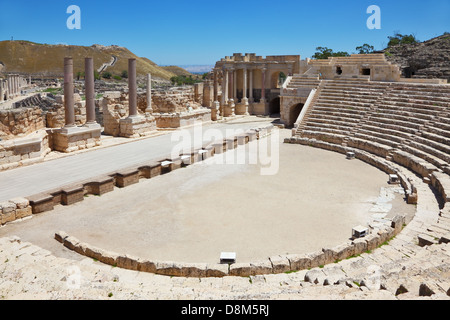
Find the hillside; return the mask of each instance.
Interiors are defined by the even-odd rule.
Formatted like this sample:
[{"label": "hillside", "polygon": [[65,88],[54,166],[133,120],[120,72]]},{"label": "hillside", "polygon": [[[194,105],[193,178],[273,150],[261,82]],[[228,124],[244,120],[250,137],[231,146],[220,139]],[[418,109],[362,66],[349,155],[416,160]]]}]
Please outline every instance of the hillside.
[{"label": "hillside", "polygon": [[84,57],[94,57],[94,66],[96,70],[110,71],[114,75],[120,75],[123,71],[128,69],[128,58],[137,58],[137,74],[140,75],[151,73],[153,77],[168,80],[176,74],[157,65],[147,58],[138,57],[127,49],[119,46],[108,46],[94,45],[89,47],[69,45],[53,45],[33,43],[28,41],[0,41],[0,71],[7,72],[15,72],[23,74],[32,74],[36,76],[63,77],[63,65],[64,57],[72,57],[74,61],[74,74],[84,71]]},{"label": "hillside", "polygon": [[423,78],[438,78],[447,79],[450,83],[450,34],[445,34],[443,35],[420,43],[399,45],[394,46],[381,51],[385,53],[388,60],[401,66],[404,76],[408,77]]},{"label": "hillside", "polygon": [[180,67],[176,66],[163,66],[162,68],[167,71],[173,73],[177,76],[188,76],[192,75],[191,73],[184,69]]}]

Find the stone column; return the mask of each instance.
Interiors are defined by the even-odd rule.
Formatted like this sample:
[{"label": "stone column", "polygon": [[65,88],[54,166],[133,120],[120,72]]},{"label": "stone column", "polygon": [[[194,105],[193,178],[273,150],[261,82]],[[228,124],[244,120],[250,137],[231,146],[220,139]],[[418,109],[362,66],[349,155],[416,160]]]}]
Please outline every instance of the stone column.
[{"label": "stone column", "polygon": [[19,96],[20,94],[20,88],[19,79],[19,75],[16,74],[15,77],[15,92],[16,96]]},{"label": "stone column", "polygon": [[7,76],[7,81],[6,85],[7,89],[7,93],[6,100],[7,100],[12,96],[11,92],[12,88],[12,81],[11,76],[9,73]]},{"label": "stone column", "polygon": [[228,74],[229,80],[229,90],[228,95],[229,93],[229,100],[233,100],[234,102],[234,95],[233,90],[234,92],[234,69],[231,69],[227,72],[229,72],[229,76]]},{"label": "stone column", "polygon": [[64,60],[64,95],[65,117],[65,128],[75,127],[74,103],[74,96],[73,73],[73,59],[66,57]]},{"label": "stone column", "polygon": [[152,80],[151,74],[148,74],[147,77],[147,90],[146,94],[147,98],[147,106],[145,112],[150,114],[153,113],[152,104]]},{"label": "stone column", "polygon": [[243,71],[243,96],[242,103],[244,104],[245,108],[245,115],[249,115],[249,101],[247,97],[247,80],[248,82],[247,68],[244,68]]},{"label": "stone column", "polygon": [[85,84],[86,106],[86,113],[87,117],[86,124],[90,125],[91,124],[96,124],[95,105],[95,88],[94,71],[94,67],[93,58],[89,57],[90,58],[85,58]]},{"label": "stone column", "polygon": [[237,71],[235,68],[233,71],[233,100],[237,103],[238,100],[237,95]]},{"label": "stone column", "polygon": [[0,80],[0,102],[3,102],[4,98],[3,87],[3,80]]},{"label": "stone column", "polygon": [[213,96],[214,102],[217,101],[218,101],[218,73],[214,68],[214,77],[213,75],[214,83],[214,98]]},{"label": "stone column", "polygon": [[267,69],[266,68],[262,68],[261,70],[262,72],[262,83],[261,94],[261,98],[260,102],[266,102],[265,91],[266,72]]},{"label": "stone column", "polygon": [[224,68],[223,70],[222,85],[222,106],[223,106],[228,103],[228,92],[229,88],[228,83],[228,70]]},{"label": "stone column", "polygon": [[253,69],[248,70],[250,71],[249,78],[250,78],[249,85],[249,102],[252,103],[254,102],[253,93]]},{"label": "stone column", "polygon": [[129,117],[135,117],[138,115],[137,110],[137,93],[136,72],[136,59],[129,59],[128,69],[129,85]]}]

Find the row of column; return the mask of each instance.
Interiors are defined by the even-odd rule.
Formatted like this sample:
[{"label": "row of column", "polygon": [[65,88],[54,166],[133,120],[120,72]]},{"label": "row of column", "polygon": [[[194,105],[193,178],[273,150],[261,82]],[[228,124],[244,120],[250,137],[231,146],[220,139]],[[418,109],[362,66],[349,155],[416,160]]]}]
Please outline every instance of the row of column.
[{"label": "row of column", "polygon": [[[234,99],[232,100],[237,100],[237,69],[231,68],[224,68],[222,72],[223,73],[222,82],[222,104],[227,104],[229,100]],[[243,101],[244,103],[248,102],[252,103],[254,102],[253,91],[253,73],[254,69],[243,68]],[[266,90],[265,86],[266,80],[266,74],[267,68],[260,68],[262,75],[262,80],[261,97],[260,102],[266,102],[266,96],[265,98]],[[214,101],[218,101],[218,71],[214,70]],[[247,91],[249,91],[249,95],[247,98]]]},{"label": "row of column", "polygon": [[0,80],[0,102],[7,100],[13,97],[19,96],[21,92],[21,88],[27,87],[27,86],[31,84],[31,80],[29,84],[26,79],[21,76],[17,74],[8,74],[6,80]]},{"label": "row of column", "polygon": [[[75,127],[74,95],[73,72],[73,58],[64,58],[64,95],[65,117],[65,128]],[[95,113],[95,87],[93,58],[85,58],[85,84],[86,106],[86,114],[87,118],[86,125],[97,124]]]},{"label": "row of column", "polygon": [[[73,68],[73,59],[69,57],[64,59],[64,90],[65,112],[65,128],[75,127],[74,99]],[[86,125],[96,125],[95,104],[95,90],[94,69],[93,58],[85,58],[85,84],[86,106],[86,112],[87,118]],[[136,59],[129,59],[128,68],[129,101],[129,117],[134,117],[138,116],[137,107]],[[147,98],[148,102],[146,112],[152,112],[151,97],[151,77],[150,73],[147,77]]]}]

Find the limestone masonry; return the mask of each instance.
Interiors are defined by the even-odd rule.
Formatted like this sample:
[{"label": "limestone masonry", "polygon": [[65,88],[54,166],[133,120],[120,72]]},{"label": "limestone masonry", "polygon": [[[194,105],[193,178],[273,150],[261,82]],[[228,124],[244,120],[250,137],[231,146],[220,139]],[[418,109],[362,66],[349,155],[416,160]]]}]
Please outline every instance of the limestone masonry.
[{"label": "limestone masonry", "polygon": [[[155,81],[149,73],[141,83],[136,74],[136,59],[128,59],[128,84],[116,90],[97,90],[92,58],[86,56],[84,84],[74,80],[73,67],[75,58],[67,57],[60,63],[64,65],[63,95],[49,92],[30,93],[36,86],[31,79],[12,73],[0,79],[0,172],[43,161],[51,154],[72,154],[75,158],[80,151],[102,147],[106,137],[130,141],[154,136],[196,124],[226,123],[231,120],[253,116],[274,118],[273,124],[224,139],[207,143],[199,148],[113,172],[51,190],[44,190],[29,197],[0,202],[0,224],[5,226],[51,210],[57,205],[69,206],[82,201],[87,194],[100,195],[139,183],[140,179],[151,179],[231,150],[240,145],[267,138],[273,131],[275,125],[290,132],[284,143],[303,145],[339,153],[350,161],[362,161],[381,170],[404,191],[404,202],[415,206],[415,214],[411,221],[406,221],[404,213],[396,211],[393,218],[363,228],[368,233],[340,245],[315,252],[273,256],[252,263],[204,264],[147,260],[131,256],[126,252],[110,252],[84,242],[61,230],[55,230],[55,239],[74,253],[100,261],[102,266],[92,266],[84,261],[77,266],[92,273],[104,270],[106,287],[111,287],[116,273],[139,272],[128,277],[151,277],[150,282],[167,281],[171,290],[162,297],[177,298],[298,298],[307,293],[315,297],[362,298],[423,298],[448,299],[450,295],[450,257],[450,86],[445,79],[404,78],[404,70],[381,54],[355,55],[318,60],[301,59],[300,55],[261,56],[251,53],[236,53],[219,60],[204,81],[191,86],[163,88],[154,87]],[[48,266],[54,261],[65,264],[41,249],[14,237],[0,239],[0,260],[5,261],[15,255],[14,251],[30,250],[31,254],[16,255],[25,272],[31,272],[30,260]],[[141,292],[144,298],[159,298],[158,293],[123,283],[124,296],[130,297],[131,292]],[[54,298],[57,291],[67,297],[67,292],[60,288],[49,289],[45,281],[38,281],[37,286],[45,287],[44,298]],[[9,282],[4,284],[0,282],[0,295],[20,296]],[[0,271],[0,279],[14,279],[14,270],[9,264]],[[382,267],[375,283],[367,271],[374,264]],[[97,292],[91,288],[73,295],[82,298],[93,298]],[[179,281],[193,289],[186,294],[180,293]],[[160,280],[159,276],[176,276]],[[219,293],[225,287],[228,293]]]}]

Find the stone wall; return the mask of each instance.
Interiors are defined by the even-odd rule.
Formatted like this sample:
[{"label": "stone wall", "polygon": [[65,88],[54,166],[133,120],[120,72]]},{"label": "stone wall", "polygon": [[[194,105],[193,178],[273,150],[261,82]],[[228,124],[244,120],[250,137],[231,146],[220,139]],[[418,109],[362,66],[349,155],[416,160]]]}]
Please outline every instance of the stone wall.
[{"label": "stone wall", "polygon": [[51,151],[50,146],[49,136],[45,130],[42,129],[29,135],[25,138],[21,138],[13,140],[0,141],[0,171],[9,169],[41,161]]},{"label": "stone wall", "polygon": [[[57,101],[47,108],[46,117],[46,128],[61,128],[65,126],[65,122],[64,96],[56,96],[54,101]],[[74,94],[74,103],[75,121],[75,125],[80,126],[84,125],[86,122],[86,103],[81,98],[79,94]]]},{"label": "stone wall", "polygon": [[190,112],[177,113],[171,114],[154,114],[156,120],[156,124],[158,128],[169,128],[173,129],[183,127],[191,126],[198,122],[206,123],[211,121],[211,109],[200,109],[198,110],[194,110]]},{"label": "stone wall", "polygon": [[[189,87],[187,88],[177,88],[169,90],[161,91],[156,91],[152,92],[152,108],[154,113],[176,113],[188,111],[189,107],[194,110],[202,107],[201,103],[197,102],[195,94],[193,88]],[[145,94],[139,94],[138,97],[138,110],[144,111],[147,105],[147,100]]]},{"label": "stone wall", "polygon": [[45,128],[44,118],[42,110],[38,107],[31,107],[29,108],[24,108],[5,110],[0,110],[0,139],[6,140],[7,139],[13,139],[17,137],[24,136],[41,129]]},{"label": "stone wall", "polygon": [[0,205],[0,225],[4,225],[11,222],[28,217],[32,215],[32,209],[30,205],[28,200],[24,198],[16,198],[9,201],[1,202]]},{"label": "stone wall", "polygon": [[107,135],[116,136],[120,136],[120,119],[128,117],[129,111],[129,106],[127,94],[116,91],[118,92],[105,92],[103,98],[100,102],[100,105],[102,109],[103,117],[104,133]]}]

